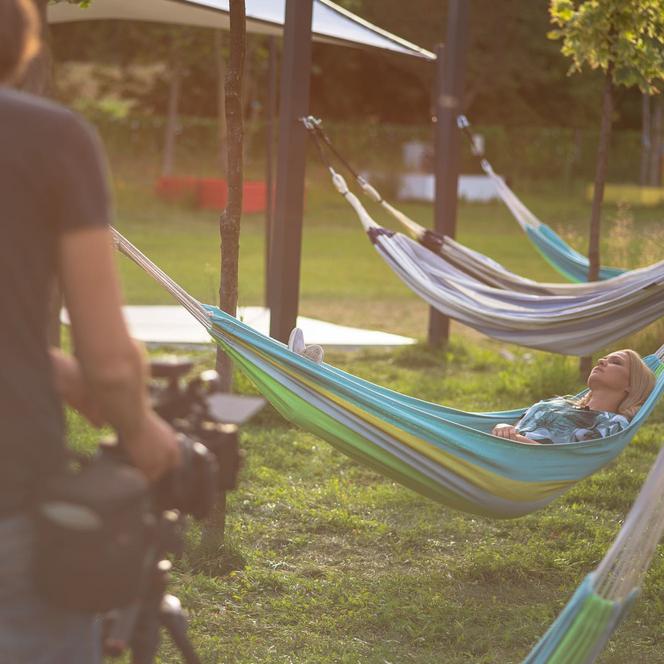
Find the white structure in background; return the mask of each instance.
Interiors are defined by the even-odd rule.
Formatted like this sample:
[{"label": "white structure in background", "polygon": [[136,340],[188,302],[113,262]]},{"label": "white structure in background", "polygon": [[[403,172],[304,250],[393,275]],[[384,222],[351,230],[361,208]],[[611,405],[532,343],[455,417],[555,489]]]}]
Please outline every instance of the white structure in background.
[{"label": "white structure in background", "polygon": [[[430,173],[433,158],[431,146],[421,141],[411,141],[403,144],[403,162],[409,172],[400,175],[397,195],[400,200],[409,200],[433,202],[435,197],[435,176]],[[494,185],[487,175],[460,175],[458,187],[458,198],[473,202],[486,202],[499,198]],[[484,154],[484,137],[476,133],[473,137],[476,154],[480,155]]]},{"label": "white structure in background", "polygon": [[[152,306],[129,306],[123,306],[124,317],[132,337],[150,346],[164,346],[191,347],[204,346],[213,343],[207,331],[181,306],[158,305]],[[415,339],[385,332],[344,326],[298,315],[297,324],[303,331],[307,343],[323,345],[325,349],[346,350],[354,350],[370,347],[396,347],[415,344]],[[270,313],[265,307],[249,306],[238,308],[237,317],[255,330],[265,335],[269,334]],[[61,313],[61,322],[69,326],[68,312],[64,308]]]}]

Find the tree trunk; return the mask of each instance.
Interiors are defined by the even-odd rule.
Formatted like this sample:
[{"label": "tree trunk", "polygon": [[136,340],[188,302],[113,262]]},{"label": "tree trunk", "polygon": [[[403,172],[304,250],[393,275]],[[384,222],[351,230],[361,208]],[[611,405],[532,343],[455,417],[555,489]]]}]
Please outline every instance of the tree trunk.
[{"label": "tree trunk", "polygon": [[[220,218],[221,256],[220,309],[236,316],[238,294],[238,263],[240,222],[242,202],[242,145],[243,141],[241,89],[246,38],[245,9],[245,0],[230,0],[230,55],[225,84],[226,96],[225,100],[226,118],[228,129],[228,199],[226,208]],[[210,552],[223,553],[226,507],[225,494],[221,494],[203,529],[200,547],[208,556]],[[217,348],[216,368],[220,378],[222,391],[230,392],[232,388],[232,363],[230,357]]]},{"label": "tree trunk", "polygon": [[228,141],[226,117],[225,102],[225,90],[226,64],[223,52],[223,34],[221,30],[214,30],[214,48],[218,78],[217,93],[218,138],[219,144],[219,160],[222,177],[226,175],[226,171],[228,156]]},{"label": "tree trunk", "polygon": [[162,176],[170,176],[174,173],[175,155],[175,150],[178,119],[178,111],[181,88],[182,76],[182,69],[177,61],[173,66],[169,89],[168,112],[164,140],[164,151],[162,165]]},{"label": "tree trunk", "polygon": [[[599,245],[600,237],[601,214],[608,159],[609,145],[612,125],[613,97],[612,66],[609,65],[605,77],[602,114],[597,159],[596,171],[590,225],[589,249],[588,253],[589,263],[588,281],[598,281],[600,262],[600,249]],[[584,378],[589,374],[592,363],[592,357],[583,357],[580,362],[580,372]]]},{"label": "tree trunk", "polygon": [[661,161],[662,155],[663,109],[662,98],[661,95],[653,98],[653,104],[651,124],[651,139],[650,162],[650,185],[656,187],[662,185],[661,178],[662,174]]},{"label": "tree trunk", "polygon": [[[242,80],[246,41],[245,8],[244,0],[230,0],[230,55],[225,84],[226,94],[225,103],[228,132],[228,162],[227,166],[228,196],[227,206],[220,218],[221,258],[221,279],[219,292],[220,308],[232,315],[236,315],[238,296],[238,267],[240,223],[242,204],[243,146],[242,91]],[[217,353],[217,368],[225,391],[232,391],[232,365],[229,357],[219,349]]]},{"label": "tree trunk", "polygon": [[261,105],[258,99],[258,79],[257,72],[254,71],[253,51],[248,50],[245,59],[243,100],[244,117],[247,119],[244,146],[243,145],[245,161],[251,158],[253,144],[260,118]]},{"label": "tree trunk", "polygon": [[647,186],[650,181],[649,175],[650,169],[651,129],[650,96],[646,93],[642,93],[642,119],[641,142],[640,180],[640,186]]},{"label": "tree trunk", "polygon": [[[35,57],[28,67],[21,80],[19,86],[23,91],[42,96],[51,96],[53,87],[52,56],[50,45],[50,35],[46,15],[48,0],[35,0],[41,23],[41,39],[42,47],[39,54]],[[47,326],[47,336],[49,345],[57,347],[61,346],[61,335],[60,312],[63,300],[58,281],[54,280],[51,294],[49,298],[49,308]]]}]

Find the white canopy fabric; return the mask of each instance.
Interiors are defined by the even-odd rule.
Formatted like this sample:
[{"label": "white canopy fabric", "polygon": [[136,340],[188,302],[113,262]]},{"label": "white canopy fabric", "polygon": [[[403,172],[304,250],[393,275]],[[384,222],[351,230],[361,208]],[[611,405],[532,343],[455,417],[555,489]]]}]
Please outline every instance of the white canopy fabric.
[{"label": "white canopy fabric", "polygon": [[[48,23],[59,23],[90,20],[116,19],[168,23],[229,30],[229,0],[94,0],[90,7],[82,8],[75,4],[61,2],[48,5]],[[434,54],[380,28],[328,0],[313,0],[312,37],[316,41],[354,47],[370,47],[435,61]],[[282,35],[285,18],[285,0],[246,0],[247,32],[269,35]]]}]

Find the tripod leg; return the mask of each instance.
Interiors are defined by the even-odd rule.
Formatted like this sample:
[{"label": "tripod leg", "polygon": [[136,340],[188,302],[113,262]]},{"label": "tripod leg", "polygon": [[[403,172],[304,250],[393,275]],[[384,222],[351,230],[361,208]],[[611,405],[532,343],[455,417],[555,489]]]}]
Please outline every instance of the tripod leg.
[{"label": "tripod leg", "polygon": [[160,618],[162,623],[169,633],[176,647],[181,653],[186,664],[200,664],[200,660],[195,652],[187,634],[187,621],[181,606],[179,599],[171,595],[165,595],[163,599],[160,611]]},{"label": "tripod leg", "polygon": [[153,664],[159,647],[159,642],[160,638],[159,633],[160,627],[157,608],[150,611],[144,609],[134,631],[130,646],[132,655],[132,664]]}]

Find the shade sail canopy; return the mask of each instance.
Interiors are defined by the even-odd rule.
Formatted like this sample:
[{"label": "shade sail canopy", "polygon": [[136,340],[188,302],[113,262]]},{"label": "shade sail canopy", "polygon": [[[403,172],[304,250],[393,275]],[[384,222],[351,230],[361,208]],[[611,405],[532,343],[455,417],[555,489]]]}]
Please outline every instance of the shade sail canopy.
[{"label": "shade sail canopy", "polygon": [[[65,2],[48,5],[48,23],[60,23],[87,20],[113,19],[156,22],[224,29],[229,30],[229,0],[94,0],[90,7],[84,8]],[[354,47],[368,47],[431,60],[436,59],[434,54],[378,27],[327,0],[313,0],[312,38],[316,41]],[[246,0],[247,32],[269,35],[282,35],[285,17],[285,0]]]}]

